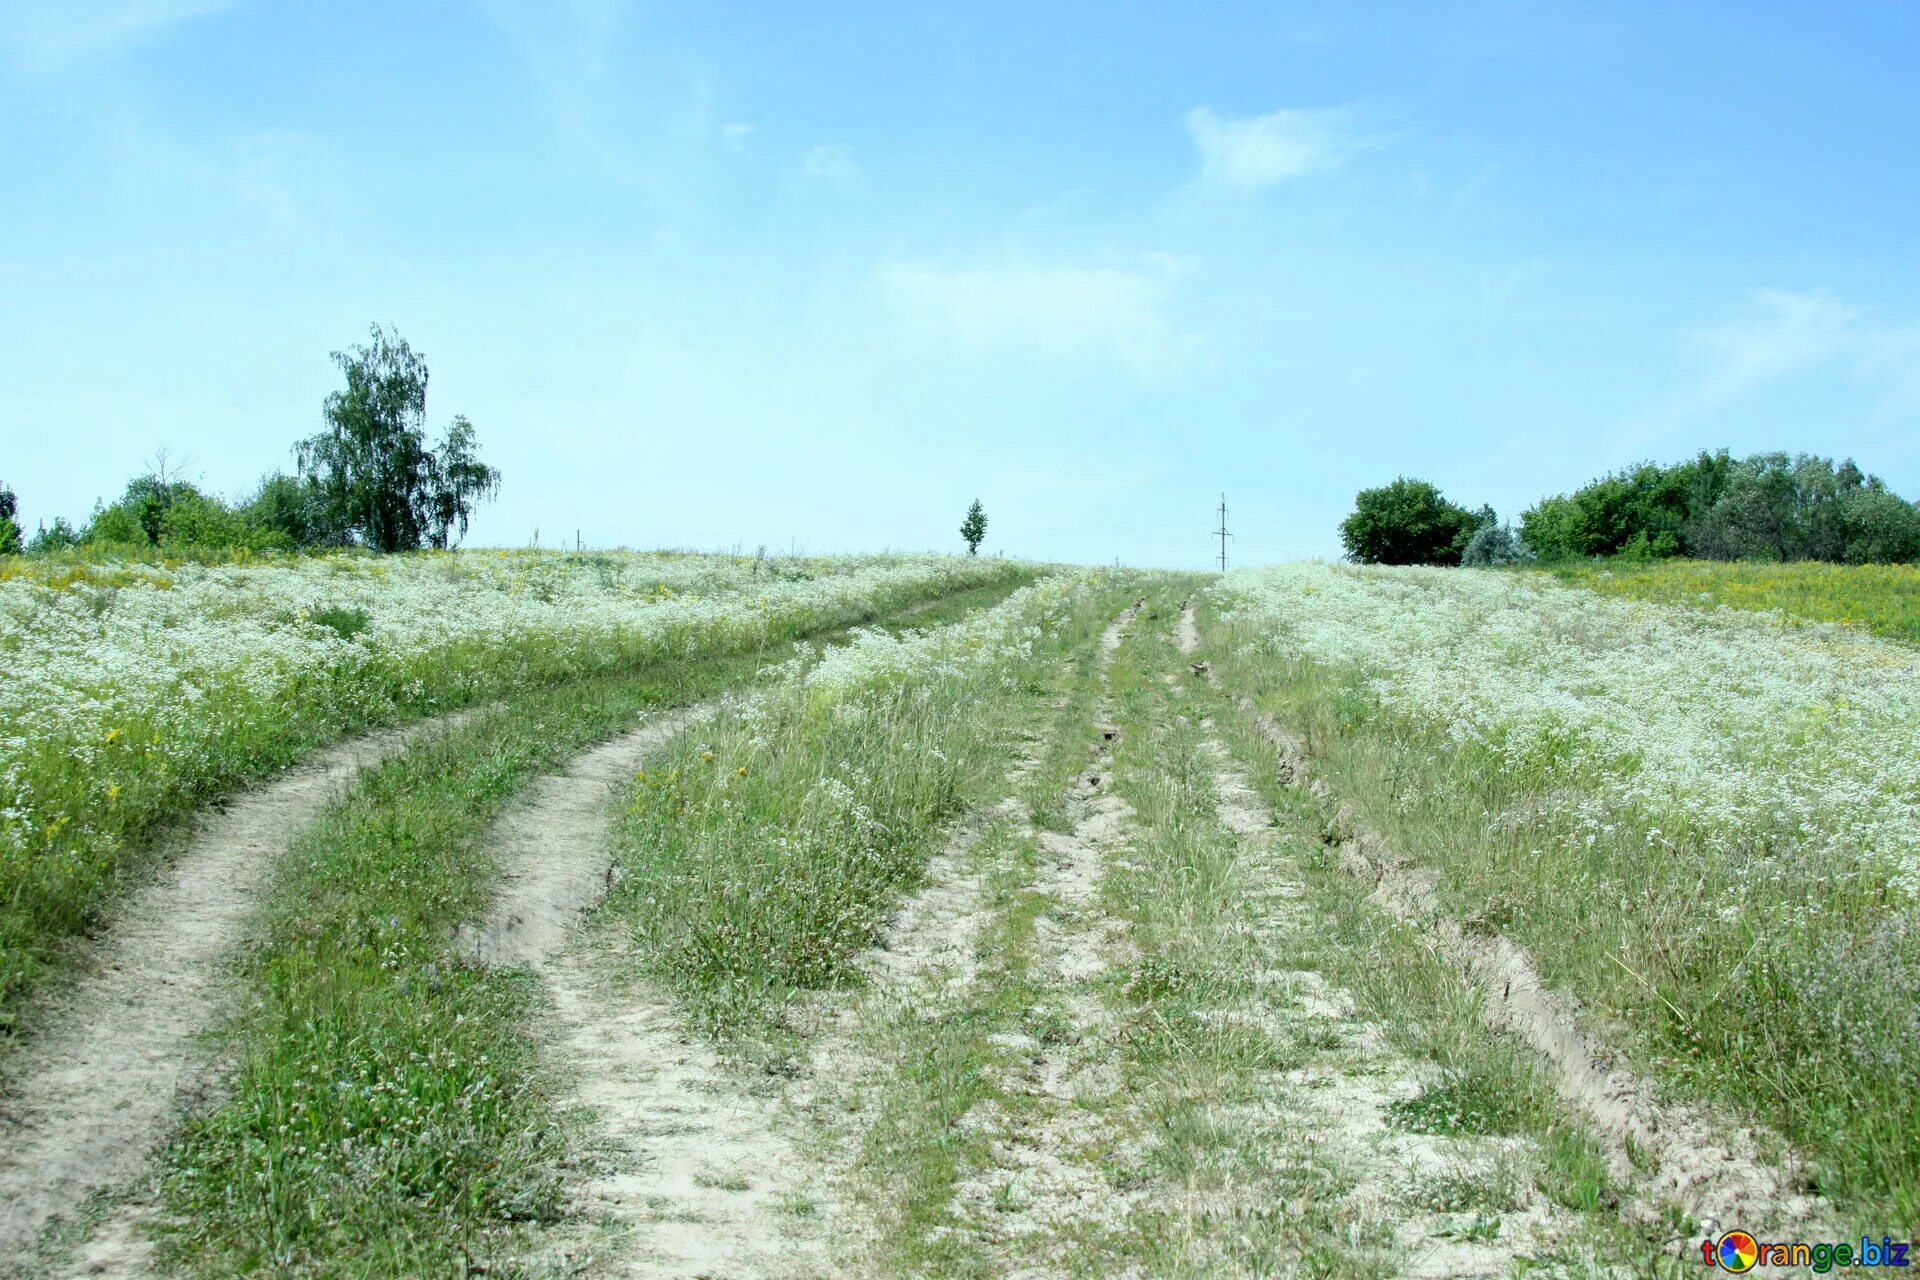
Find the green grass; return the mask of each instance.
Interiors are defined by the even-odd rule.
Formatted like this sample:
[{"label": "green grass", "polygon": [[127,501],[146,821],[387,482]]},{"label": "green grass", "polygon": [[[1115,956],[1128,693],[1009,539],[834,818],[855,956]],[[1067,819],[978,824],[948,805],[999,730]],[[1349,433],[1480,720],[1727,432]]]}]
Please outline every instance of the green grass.
[{"label": "green grass", "polygon": [[1844,624],[1909,644],[1920,643],[1920,565],[1845,566],[1813,562],[1775,564],[1671,560],[1647,563],[1613,562],[1556,565],[1544,570],[1561,581],[1609,595],[1696,607],[1722,606],[1751,611],[1779,611],[1789,620]]},{"label": "green grass", "polygon": [[[497,870],[483,836],[523,785],[650,710],[682,705],[752,681],[767,654],[657,665],[639,673],[534,689],[460,727],[434,736],[372,772],[296,841],[267,900],[261,944],[243,966],[260,1004],[230,1034],[230,1097],[208,1115],[193,1120],[165,1156],[166,1255],[173,1263],[209,1274],[372,1275],[455,1274],[471,1260],[510,1256],[523,1224],[552,1219],[558,1211],[564,1140],[545,1078],[521,1029],[542,999],[529,975],[470,966],[455,959],[448,942],[456,925],[485,913]],[[955,610],[990,602],[990,592],[924,608],[915,621],[925,625]]]},{"label": "green grass", "polygon": [[[117,724],[97,740],[78,742],[52,731],[30,735],[15,785],[52,818],[20,843],[0,844],[0,1056],[9,1053],[15,1035],[30,1023],[45,986],[73,976],[78,959],[76,943],[179,846],[191,815],[223,793],[251,783],[344,735],[591,677],[620,677],[663,659],[663,641],[651,634],[608,637],[581,631],[401,652],[365,651],[306,677],[291,690],[263,691],[210,667],[193,682],[197,722],[220,727],[186,748],[168,740],[149,712]],[[888,598],[799,609],[710,636],[709,657],[757,649],[821,630],[867,622],[922,600],[925,592],[892,591]],[[125,577],[119,566],[74,563],[52,577],[53,563],[11,556],[1,574],[31,579],[56,590],[85,589],[103,610]],[[944,609],[970,608],[1032,580],[1032,569],[1008,561],[981,568],[997,580]],[[360,638],[370,622],[365,610],[318,601],[311,620],[344,639]],[[8,637],[0,633],[0,671],[10,656]],[[440,554],[448,573],[459,573],[458,557]],[[384,572],[386,561],[370,560],[371,572]]]},{"label": "green grass", "polygon": [[[1208,651],[1225,683],[1303,739],[1317,778],[1397,852],[1436,872],[1440,899],[1457,919],[1501,932],[1531,955],[1543,978],[1578,995],[1591,1023],[1648,1072],[1685,1095],[1712,1098],[1781,1132],[1812,1160],[1811,1179],[1848,1222],[1870,1230],[1920,1217],[1920,1092],[1910,1054],[1892,1048],[1920,1042],[1912,993],[1920,972],[1920,929],[1882,878],[1856,877],[1837,884],[1831,868],[1783,859],[1759,837],[1720,851],[1689,845],[1684,812],[1644,819],[1669,833],[1666,841],[1647,839],[1641,815],[1578,841],[1543,838],[1525,822],[1489,822],[1489,815],[1559,812],[1567,798],[1450,741],[1440,730],[1383,710],[1358,679],[1270,653],[1249,628],[1204,620]],[[1759,566],[1711,566],[1712,572],[1764,575]],[[1803,994],[1812,988],[1829,993],[1816,1005]],[[1824,924],[1809,927],[1813,902]]]},{"label": "green grass", "polygon": [[695,1019],[719,1037],[749,1041],[783,1034],[783,1009],[802,993],[830,985],[845,976],[848,961],[872,943],[895,899],[916,884],[927,856],[951,819],[990,791],[1004,767],[1010,733],[1066,651],[1110,610],[1115,591],[1082,592],[1065,627],[1054,627],[1025,655],[956,673],[946,669],[897,675],[845,696],[792,686],[750,708],[729,710],[666,751],[634,785],[615,838],[624,875],[602,914],[630,932],[646,969],[678,994]]}]

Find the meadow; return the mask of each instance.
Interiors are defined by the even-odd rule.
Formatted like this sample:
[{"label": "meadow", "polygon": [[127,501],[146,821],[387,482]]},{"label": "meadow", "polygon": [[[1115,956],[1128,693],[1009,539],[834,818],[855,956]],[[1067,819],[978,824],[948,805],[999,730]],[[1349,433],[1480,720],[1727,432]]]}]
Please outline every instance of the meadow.
[{"label": "meadow", "polygon": [[1719,607],[1776,614],[1785,626],[1808,622],[1840,624],[1909,644],[1920,643],[1920,567],[1910,564],[1876,565],[1841,565],[1807,561],[1772,564],[1745,562],[1671,560],[1635,564],[1627,561],[1583,562],[1552,566],[1548,571],[1559,580],[1604,594],[1693,607]]},{"label": "meadow", "polygon": [[[1920,879],[1920,654],[1853,630],[1725,609],[1679,608],[1558,587],[1531,575],[1297,565],[1230,575],[1213,592],[1227,675],[1300,731],[1345,804],[1438,874],[1443,897],[1460,917],[1493,921],[1662,1070],[1762,1113],[1821,1154],[1820,1186],[1876,1198],[1904,1222],[1920,1211],[1920,1009],[1914,903]],[[1783,595],[1806,576],[1782,573]]]},{"label": "meadow", "polygon": [[[967,557],[814,558],[470,552],[206,564],[17,560],[0,583],[8,1004],[18,1014],[0,1066],[0,1274],[283,1275],[1692,1275],[1712,1229],[1874,1236],[1918,1219],[1920,656],[1852,626],[1641,598],[1509,570],[1366,569],[1301,563],[1213,576],[1067,568]],[[1606,1059],[1604,1097],[1502,1005],[1486,956],[1548,991],[1569,1036]]]},{"label": "meadow", "polygon": [[512,689],[558,684],[677,657],[747,653],[824,628],[862,621],[915,601],[1027,573],[1002,561],[885,557],[800,560],[666,554],[481,553],[380,558],[348,555],[223,564],[7,560],[0,584],[0,657],[8,676],[0,691],[0,796],[0,1031],[61,942],[96,918],[158,828],[195,805],[344,732],[468,706]]}]

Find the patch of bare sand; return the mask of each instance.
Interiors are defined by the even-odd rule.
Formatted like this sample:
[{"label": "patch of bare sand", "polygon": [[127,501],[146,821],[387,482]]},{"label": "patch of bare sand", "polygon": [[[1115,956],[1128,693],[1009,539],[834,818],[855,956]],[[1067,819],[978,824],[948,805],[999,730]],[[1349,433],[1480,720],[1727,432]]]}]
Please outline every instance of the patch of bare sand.
[{"label": "patch of bare sand", "polygon": [[492,832],[504,886],[488,916],[460,937],[460,948],[483,964],[528,967],[542,978],[551,996],[551,1012],[535,1030],[553,1067],[570,1086],[564,1104],[588,1112],[589,1171],[573,1186],[573,1211],[600,1228],[599,1239],[583,1244],[603,1274],[638,1277],[784,1276],[807,1270],[827,1218],[810,1192],[810,1169],[782,1135],[783,1116],[772,1094],[728,1068],[682,1023],[666,998],[643,982],[616,981],[608,958],[596,955],[573,927],[613,882],[610,843],[615,789],[643,766],[647,755],[715,710],[710,704],[655,719],[576,758],[563,772],[538,779],[524,803],[502,817]]},{"label": "patch of bare sand", "polygon": [[496,823],[490,838],[497,850],[503,885],[487,918],[476,927],[462,928],[458,949],[481,963],[494,966],[533,964],[556,949],[581,913],[599,901],[612,883],[614,863],[605,838],[611,824],[607,807],[614,789],[631,780],[648,753],[715,712],[715,703],[662,715],[575,758],[562,773],[541,777],[528,789],[527,798]]},{"label": "patch of bare sand", "polygon": [[826,1234],[834,1219],[816,1168],[784,1134],[784,1117],[771,1082],[757,1090],[687,1030],[664,1000],[616,980],[579,949],[569,948],[536,963],[553,998],[553,1017],[543,1034],[573,1085],[569,1101],[593,1113],[593,1173],[575,1190],[576,1211],[611,1228],[614,1237],[601,1248],[597,1273],[632,1277],[781,1277],[816,1273],[824,1266]]},{"label": "patch of bare sand", "polygon": [[[98,944],[98,963],[8,1065],[0,1095],[0,1259],[21,1259],[49,1225],[72,1217],[92,1195],[131,1184],[146,1169],[151,1150],[168,1135],[177,1114],[211,1089],[211,1065],[195,1040],[224,1016],[232,996],[221,965],[244,936],[250,914],[292,838],[349,787],[356,773],[397,753],[419,734],[458,723],[472,712],[337,743],[256,790],[238,796],[202,818],[182,853],[159,879],[135,895]],[[115,1271],[137,1268],[140,1249],[131,1243],[107,1253]]]}]

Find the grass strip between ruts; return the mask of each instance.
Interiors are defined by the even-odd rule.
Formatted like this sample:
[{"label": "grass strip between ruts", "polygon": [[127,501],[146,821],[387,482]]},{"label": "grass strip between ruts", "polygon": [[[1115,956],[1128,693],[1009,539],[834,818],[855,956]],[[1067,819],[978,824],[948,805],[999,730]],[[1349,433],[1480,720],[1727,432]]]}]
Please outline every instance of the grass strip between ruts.
[{"label": "grass strip between ruts", "polygon": [[[655,665],[637,673],[533,690],[376,768],[297,841],[265,906],[264,942],[245,964],[259,1001],[232,1035],[231,1097],[209,1115],[191,1121],[166,1158],[167,1260],[201,1272],[336,1275],[441,1275],[506,1250],[517,1225],[557,1213],[563,1140],[522,1027],[539,997],[526,973],[483,971],[450,958],[452,927],[485,911],[496,872],[482,836],[524,785],[590,744],[627,728],[644,712],[690,703],[751,681],[770,653]],[[922,629],[989,605],[1019,585],[1008,583],[901,610],[902,623]]]}]

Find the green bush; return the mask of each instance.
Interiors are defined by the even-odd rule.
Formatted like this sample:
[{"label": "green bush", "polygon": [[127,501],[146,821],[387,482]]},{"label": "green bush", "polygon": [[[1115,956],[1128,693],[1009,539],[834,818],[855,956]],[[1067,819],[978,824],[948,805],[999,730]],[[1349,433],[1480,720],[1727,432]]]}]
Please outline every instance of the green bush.
[{"label": "green bush", "polygon": [[1829,458],[1769,452],[1734,461],[1724,450],[1667,467],[1647,462],[1598,479],[1572,493],[1544,498],[1521,516],[1521,538],[1545,561],[1607,556],[1639,561],[1685,556],[1704,559],[1782,561],[1811,559],[1853,564],[1902,562],[1920,556],[1920,512],[1848,459],[1837,467]]},{"label": "green bush", "polygon": [[1476,514],[1446,500],[1437,487],[1426,481],[1401,477],[1384,487],[1363,490],[1357,495],[1355,510],[1340,525],[1341,538],[1349,557],[1360,563],[1398,565],[1457,565],[1479,527],[1494,520],[1490,508]]},{"label": "green bush", "polygon": [[0,555],[17,554],[21,551],[21,532],[17,520],[17,499],[12,490],[0,483]]}]

